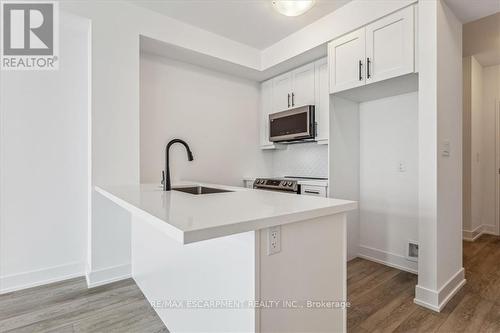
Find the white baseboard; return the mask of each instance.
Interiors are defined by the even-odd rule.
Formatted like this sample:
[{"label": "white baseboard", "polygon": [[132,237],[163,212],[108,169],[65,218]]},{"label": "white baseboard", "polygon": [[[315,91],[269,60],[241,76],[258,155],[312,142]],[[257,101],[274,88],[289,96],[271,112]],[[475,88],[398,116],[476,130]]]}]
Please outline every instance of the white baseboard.
[{"label": "white baseboard", "polygon": [[496,225],[483,225],[483,233],[486,234],[494,235],[499,236],[498,229]]},{"label": "white baseboard", "polygon": [[440,312],[444,307],[461,288],[465,285],[466,281],[464,277],[464,269],[462,268],[451,278],[437,291],[429,289],[419,285],[416,286],[416,291],[414,303],[437,312]]},{"label": "white baseboard", "polygon": [[470,241],[474,241],[483,234],[483,225],[479,225],[479,226],[472,230],[469,230],[463,229],[462,233],[463,235],[463,240]]},{"label": "white baseboard", "polygon": [[498,235],[497,228],[495,225],[480,225],[473,230],[467,230],[463,229],[463,240],[472,242],[474,241],[482,235],[485,234]]},{"label": "white baseboard", "polygon": [[10,292],[29,288],[77,277],[85,276],[85,264],[82,262],[74,262],[66,264],[55,266],[44,269],[3,276],[0,277],[0,294],[4,294]]},{"label": "white baseboard", "polygon": [[87,286],[91,288],[122,280],[126,279],[131,277],[131,264],[124,264],[110,267],[98,270],[91,271],[86,274]]},{"label": "white baseboard", "polygon": [[409,272],[414,274],[418,274],[418,263],[413,261],[408,260],[405,256],[400,255],[384,251],[366,246],[360,245],[359,250],[358,257],[386,265],[394,268]]}]

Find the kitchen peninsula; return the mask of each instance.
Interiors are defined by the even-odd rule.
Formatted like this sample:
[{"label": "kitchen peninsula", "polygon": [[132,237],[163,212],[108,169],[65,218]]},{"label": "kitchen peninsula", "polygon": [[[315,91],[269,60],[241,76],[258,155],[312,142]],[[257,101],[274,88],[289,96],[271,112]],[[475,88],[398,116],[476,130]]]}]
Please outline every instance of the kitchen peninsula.
[{"label": "kitchen peninsula", "polygon": [[149,184],[120,186],[96,187],[96,191],[125,209],[131,214],[132,228],[132,276],[171,332],[190,332],[194,331],[213,332],[291,332],[310,331],[337,332],[346,330],[346,310],[336,302],[346,301],[346,213],[358,207],[356,202],[210,184],[184,183],[175,185],[173,191],[163,191],[160,186]]}]

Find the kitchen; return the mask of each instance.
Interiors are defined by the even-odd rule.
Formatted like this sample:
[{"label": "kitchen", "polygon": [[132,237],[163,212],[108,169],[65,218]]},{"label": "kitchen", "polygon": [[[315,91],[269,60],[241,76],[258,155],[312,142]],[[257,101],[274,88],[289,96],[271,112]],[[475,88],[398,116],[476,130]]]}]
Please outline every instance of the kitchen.
[{"label": "kitchen", "polygon": [[[54,283],[79,283],[95,294],[125,287],[140,299],[121,299],[133,313],[138,306],[136,321],[123,311],[107,317],[96,310],[70,324],[51,319],[45,322],[104,331],[106,320],[126,331],[149,331],[145,318],[154,318],[155,329],[175,331],[274,331],[346,331],[360,327],[360,318],[369,322],[374,314],[387,310],[389,291],[378,298],[346,309],[346,301],[363,299],[361,290],[348,293],[354,282],[374,292],[378,276],[395,292],[404,284],[412,307],[440,312],[466,283],[462,261],[460,116],[454,111],[461,109],[461,24],[450,1],[303,1],[313,5],[301,15],[289,17],[276,8],[288,1],[230,2],[129,1],[124,3],[61,1],[61,66],[58,74],[2,72],[2,147],[2,226],[0,292],[10,297],[24,289]],[[251,304],[260,300],[289,300],[287,309],[244,308],[172,309],[163,302],[171,300],[243,300]],[[48,87],[59,86],[59,103],[43,110],[68,122],[56,130],[48,117],[32,117],[29,100],[11,98],[27,80],[36,87],[45,87],[34,100],[43,101],[55,94]],[[29,185],[20,180],[30,165],[38,165],[37,174],[49,174],[55,185],[72,184],[73,192],[43,182],[44,197],[18,190]],[[341,306],[334,309],[292,309],[294,301],[337,301]],[[30,213],[20,214],[18,202],[35,202],[43,223]],[[0,321],[0,329],[19,329],[13,315]],[[27,150],[35,142],[34,156],[20,156],[15,152]],[[44,321],[25,321],[26,327],[41,328]],[[45,241],[29,242],[27,229]],[[69,140],[63,129],[72,127],[78,130]],[[32,245],[28,249],[17,246],[20,237]],[[79,119],[63,112],[78,109]],[[29,315],[29,309],[16,304],[20,312]],[[120,311],[109,304],[102,310]],[[41,153],[47,146],[50,159]]]}]

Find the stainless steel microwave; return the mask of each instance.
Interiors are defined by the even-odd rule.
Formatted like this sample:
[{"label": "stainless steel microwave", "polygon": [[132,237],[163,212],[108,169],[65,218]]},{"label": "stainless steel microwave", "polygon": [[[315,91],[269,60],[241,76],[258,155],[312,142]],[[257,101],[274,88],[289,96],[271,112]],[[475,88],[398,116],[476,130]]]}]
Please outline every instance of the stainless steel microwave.
[{"label": "stainless steel microwave", "polygon": [[281,142],[303,140],[310,140],[315,138],[315,109],[314,105],[309,105],[275,113],[269,115],[269,140],[272,142]]}]

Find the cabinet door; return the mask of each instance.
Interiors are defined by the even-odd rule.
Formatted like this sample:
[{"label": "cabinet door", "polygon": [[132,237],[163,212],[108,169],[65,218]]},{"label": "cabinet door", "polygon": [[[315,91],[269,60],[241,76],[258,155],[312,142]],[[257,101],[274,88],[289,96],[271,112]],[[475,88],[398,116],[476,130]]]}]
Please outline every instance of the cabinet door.
[{"label": "cabinet door", "polygon": [[273,103],[273,80],[262,82],[261,87],[261,101],[260,124],[260,143],[261,147],[270,146],[273,144],[269,140],[269,114],[272,113]]},{"label": "cabinet door", "polygon": [[364,68],[365,54],[365,27],[355,31],[337,39],[329,43],[328,49],[330,68],[330,93],[336,92],[360,86],[365,84]]},{"label": "cabinet door", "polygon": [[366,83],[371,83],[410,73],[414,71],[414,28],[413,5],[381,19],[371,24],[366,27],[366,51],[367,55],[366,66]]},{"label": "cabinet door", "polygon": [[292,80],[292,75],[290,72],[279,76],[273,79],[273,112],[283,111],[291,107]]},{"label": "cabinet door", "polygon": [[327,144],[329,137],[329,101],[328,68],[327,59],[326,58],[315,61],[315,95],[316,93],[315,102],[315,114],[317,126],[317,132],[316,141],[321,144]]},{"label": "cabinet door", "polygon": [[292,87],[293,85],[291,100],[291,107],[298,107],[306,105],[315,105],[315,67],[313,63],[303,66],[292,71]]}]

